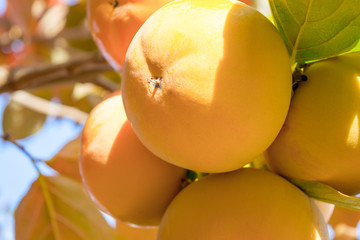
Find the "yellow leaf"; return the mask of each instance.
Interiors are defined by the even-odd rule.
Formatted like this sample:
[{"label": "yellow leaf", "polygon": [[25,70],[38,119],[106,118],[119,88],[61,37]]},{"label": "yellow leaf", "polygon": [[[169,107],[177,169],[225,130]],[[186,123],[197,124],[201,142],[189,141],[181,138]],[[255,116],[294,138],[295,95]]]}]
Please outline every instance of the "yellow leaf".
[{"label": "yellow leaf", "polygon": [[79,168],[79,157],[81,146],[81,138],[79,135],[78,137],[69,142],[50,160],[46,162],[49,166],[61,174],[81,182],[81,180]]},{"label": "yellow leaf", "polygon": [[32,110],[21,105],[21,104],[14,101],[10,101],[6,107],[3,114],[3,120],[2,125],[4,133],[9,134],[11,139],[21,139],[29,136],[35,133],[40,130],[43,125],[45,121],[47,116],[41,113]]},{"label": "yellow leaf", "polygon": [[[107,223],[104,218],[94,205],[79,182],[73,180],[62,176],[46,176],[42,179],[47,187],[52,206],[51,210],[48,206],[50,203],[45,201],[43,188],[40,183],[39,179],[34,182],[31,187],[18,206],[15,212],[15,235],[17,240],[40,240],[47,239],[51,240],[56,239],[54,233],[54,225],[57,226],[59,238],[56,240],[103,240],[114,239],[115,231]],[[50,211],[55,218],[53,221],[50,217]]]}]

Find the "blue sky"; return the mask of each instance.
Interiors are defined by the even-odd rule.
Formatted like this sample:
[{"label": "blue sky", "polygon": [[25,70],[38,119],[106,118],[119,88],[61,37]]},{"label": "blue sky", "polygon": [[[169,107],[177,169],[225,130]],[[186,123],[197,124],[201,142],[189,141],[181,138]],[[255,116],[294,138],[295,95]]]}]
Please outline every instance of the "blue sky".
[{"label": "blue sky", "polygon": [[6,8],[7,3],[6,0],[0,0],[0,17],[2,15]]}]

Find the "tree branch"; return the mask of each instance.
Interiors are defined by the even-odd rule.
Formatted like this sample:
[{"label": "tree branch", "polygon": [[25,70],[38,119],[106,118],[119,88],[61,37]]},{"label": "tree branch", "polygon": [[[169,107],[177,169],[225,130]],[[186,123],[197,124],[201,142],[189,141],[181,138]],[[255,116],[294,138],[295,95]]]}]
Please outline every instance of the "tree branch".
[{"label": "tree branch", "polygon": [[99,73],[113,70],[100,54],[95,54],[90,57],[85,59],[69,61],[63,64],[40,66],[35,66],[10,70],[9,74],[0,74],[0,93],[16,91],[17,90],[24,90],[47,85],[72,81],[83,82],[91,82],[96,74]]},{"label": "tree branch", "polygon": [[110,80],[102,75],[98,75],[98,76],[94,78],[91,82],[98,86],[111,92],[113,92],[119,89],[120,86],[113,81]]},{"label": "tree branch", "polygon": [[11,139],[8,135],[0,135],[0,138],[4,140],[5,141],[9,142],[16,146],[19,150],[31,160],[36,170],[40,173],[40,171],[36,164],[37,160],[21,145],[16,141]]},{"label": "tree branch", "polygon": [[88,114],[76,108],[68,106],[58,103],[49,101],[33,95],[24,91],[18,91],[12,94],[12,100],[34,111],[42,113],[49,116],[68,118],[78,123],[85,123],[88,117]]}]

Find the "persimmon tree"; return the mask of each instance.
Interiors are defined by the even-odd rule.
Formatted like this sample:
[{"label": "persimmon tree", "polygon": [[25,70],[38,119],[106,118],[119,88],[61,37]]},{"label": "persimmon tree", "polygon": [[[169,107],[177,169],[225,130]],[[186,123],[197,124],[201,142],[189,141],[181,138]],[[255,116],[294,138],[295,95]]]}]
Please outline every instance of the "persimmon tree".
[{"label": "persimmon tree", "polygon": [[[131,239],[135,238],[155,239],[157,229],[147,230],[143,234],[129,233],[125,225],[119,222],[117,227],[110,226],[84,187],[79,169],[79,156],[82,144],[80,135],[69,142],[51,159],[37,159],[18,141],[36,134],[43,126],[48,117],[65,118],[82,125],[87,121],[89,114],[103,99],[119,89],[122,76],[122,67],[108,60],[120,58],[117,56],[110,56],[99,43],[106,44],[106,36],[99,35],[96,43],[91,32],[97,27],[88,25],[86,0],[8,0],[6,10],[0,18],[0,94],[8,96],[9,101],[2,114],[2,129],[1,140],[12,144],[26,156],[38,173],[38,178],[32,184],[15,211],[15,231],[16,239]],[[267,16],[277,29],[285,44],[291,65],[293,96],[299,87],[307,81],[306,69],[313,64],[345,54],[359,54],[360,48],[360,0],[336,0],[332,1],[314,0],[268,0],[272,15]],[[354,195],[349,196],[334,188],[312,178],[308,179],[294,178],[290,176],[286,179],[302,190],[310,198],[349,209],[349,212],[360,211],[360,199]],[[188,169],[182,188],[208,174]],[[266,153],[245,166],[273,171],[268,168]],[[39,162],[44,163],[56,171],[55,175],[45,175],[38,166]],[[352,136],[352,147],[359,150],[359,126]],[[119,2],[115,0],[107,3],[113,8],[119,7]],[[360,73],[359,64],[346,63],[353,66],[356,73]],[[255,8],[267,0],[259,0],[252,3]],[[116,49],[116,40],[112,39],[110,49]],[[0,152],[1,164],[9,159],[2,159]],[[359,151],[355,155],[360,159]],[[114,37],[121,37],[115,32]],[[150,79],[151,84],[157,85]],[[358,167],[354,161],[354,168]]]}]

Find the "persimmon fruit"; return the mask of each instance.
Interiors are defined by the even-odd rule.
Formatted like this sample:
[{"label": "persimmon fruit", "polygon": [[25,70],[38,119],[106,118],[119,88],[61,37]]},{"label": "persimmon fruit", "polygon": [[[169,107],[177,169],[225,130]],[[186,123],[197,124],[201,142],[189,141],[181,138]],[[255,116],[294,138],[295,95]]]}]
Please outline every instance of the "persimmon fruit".
[{"label": "persimmon fruit", "polygon": [[311,199],[295,186],[276,174],[263,170],[248,168],[243,168],[227,173],[211,174],[189,185],[178,194],[171,203],[165,213],[159,228],[158,240],[182,240],[186,239],[199,240],[225,240],[229,239],[246,240],[250,239],[263,240],[275,239],[280,240],[323,240],[328,239],[327,226],[319,210]]},{"label": "persimmon fruit", "polygon": [[290,102],[292,77],[288,52],[278,31],[269,20],[253,8],[239,1],[227,0],[180,0],[171,2],[154,13],[139,30],[128,48],[124,65],[122,84],[122,95],[127,116],[136,134],[148,149],[165,161],[191,170],[203,172],[223,172],[238,169],[262,153],[273,141],[280,130],[286,116]]},{"label": "persimmon fruit", "polygon": [[105,58],[114,69],[121,70],[127,49],[132,39],[138,30],[151,14],[171,0],[87,0],[87,18],[90,30],[97,45]]},{"label": "persimmon fruit", "polygon": [[360,164],[360,134],[359,129],[360,107],[360,53],[354,53],[336,57],[311,64],[304,72],[307,82],[302,82],[296,90],[284,126],[276,139],[266,152],[266,158],[269,165],[272,170],[284,176],[289,177],[322,182],[346,194],[354,195],[360,192],[360,168],[356,167]]},{"label": "persimmon fruit", "polygon": [[94,201],[100,209],[121,221],[131,224],[145,226],[155,226],[159,224],[165,210],[172,199],[181,189],[182,182],[186,175],[186,170],[163,161],[146,149],[134,133],[126,117],[120,93],[116,92],[95,107],[91,112],[83,130],[80,159],[80,173],[85,187]]},{"label": "persimmon fruit", "polygon": [[[87,0],[87,18],[90,30],[97,45],[105,58],[112,67],[117,70],[121,70],[123,65],[127,49],[132,39],[143,23],[158,9],[173,0]],[[242,0],[245,4],[252,5],[253,1],[251,0]]]},{"label": "persimmon fruit", "polygon": [[116,224],[116,231],[117,235],[121,238],[118,240],[156,240],[158,231],[158,227],[145,228],[141,227],[135,227],[119,221],[117,221]]}]

